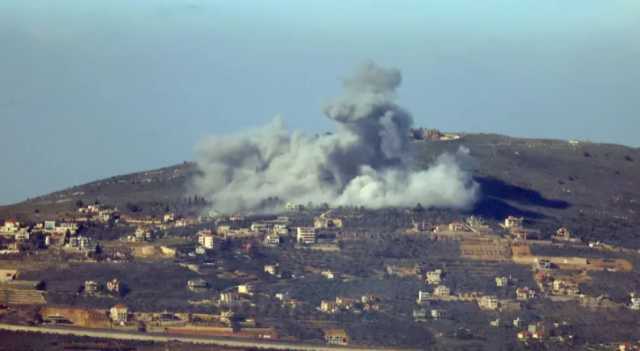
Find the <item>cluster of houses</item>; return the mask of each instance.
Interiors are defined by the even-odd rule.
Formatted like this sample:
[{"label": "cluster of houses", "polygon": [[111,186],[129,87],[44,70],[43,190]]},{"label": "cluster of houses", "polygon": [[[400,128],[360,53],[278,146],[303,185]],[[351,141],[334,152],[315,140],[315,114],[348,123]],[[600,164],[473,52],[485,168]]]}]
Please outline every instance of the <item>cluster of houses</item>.
[{"label": "cluster of houses", "polygon": [[106,223],[112,220],[118,219],[120,215],[117,208],[112,208],[107,206],[103,206],[99,204],[91,204],[86,206],[80,207],[77,211],[81,215],[75,218],[75,222],[87,222],[92,221],[102,223]]},{"label": "cluster of houses", "polygon": [[125,240],[132,242],[151,242],[159,236],[159,231],[152,227],[142,226],[138,226],[132,234],[127,236]]},{"label": "cluster of houses", "polygon": [[370,312],[375,311],[380,311],[382,308],[382,304],[381,299],[377,296],[369,294],[362,296],[358,299],[337,296],[334,300],[321,300],[320,304],[317,309],[322,312],[328,314],[336,314],[342,312],[361,313],[364,311]]},{"label": "cluster of houses", "polygon": [[328,211],[314,218],[313,226],[300,226],[292,227],[288,217],[282,216],[272,219],[267,219],[253,222],[248,226],[236,225],[245,221],[244,217],[230,218],[223,224],[218,224],[215,229],[204,229],[197,232],[198,245],[197,252],[214,249],[216,240],[254,240],[259,239],[264,247],[273,248],[278,248],[287,240],[293,240],[298,248],[312,248],[319,247],[324,244],[335,244],[335,231],[343,227],[342,219],[331,215]]},{"label": "cluster of houses", "polygon": [[121,295],[126,289],[126,285],[116,278],[112,278],[104,284],[102,284],[97,281],[93,280],[89,280],[85,281],[82,290],[85,295],[96,295],[102,293],[106,287],[106,292],[116,295]]},{"label": "cluster of houses", "polygon": [[201,224],[203,219],[200,217],[186,217],[178,216],[172,212],[166,212],[161,217],[149,216],[143,216],[124,214],[119,215],[119,223],[128,224],[134,226],[143,226],[152,227],[159,230],[166,230],[172,228],[182,228]]},{"label": "cluster of houses", "polygon": [[96,328],[115,328],[125,330],[133,329],[159,333],[172,333],[187,334],[191,333],[230,337],[235,337],[261,339],[277,339],[278,335],[275,329],[271,328],[258,327],[255,318],[239,315],[229,310],[223,310],[218,315],[198,313],[143,312],[135,312],[122,303],[118,303],[107,310],[92,310],[72,308],[46,308],[41,311],[45,323],[66,324],[72,324],[85,327]]},{"label": "cluster of houses", "polygon": [[79,235],[80,225],[75,222],[59,222],[52,220],[48,220],[27,226],[15,220],[6,220],[0,228],[0,236],[14,241],[4,249],[0,250],[0,254],[15,254],[20,253],[20,248],[25,246],[19,246],[20,243],[31,243],[31,247],[37,249],[45,249],[52,245],[59,247],[68,251],[77,252],[85,254],[96,252],[99,244],[94,240],[85,236]]}]

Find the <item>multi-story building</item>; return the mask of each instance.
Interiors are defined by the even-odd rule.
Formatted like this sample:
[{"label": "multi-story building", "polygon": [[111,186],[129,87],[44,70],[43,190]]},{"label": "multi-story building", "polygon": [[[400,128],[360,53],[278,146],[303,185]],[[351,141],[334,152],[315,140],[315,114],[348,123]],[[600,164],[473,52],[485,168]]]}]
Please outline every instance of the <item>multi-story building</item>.
[{"label": "multi-story building", "polygon": [[434,290],[433,295],[435,296],[444,297],[448,297],[450,294],[450,289],[446,286],[442,285],[438,285]]},{"label": "multi-story building", "polygon": [[316,234],[317,236],[316,229],[313,227],[297,227],[296,231],[297,233],[296,238],[298,243],[301,244],[305,245],[314,244],[316,241]]},{"label": "multi-story building", "polygon": [[417,301],[415,301],[419,304],[422,304],[427,303],[432,299],[432,295],[428,292],[423,291],[419,291]]},{"label": "multi-story building", "polygon": [[344,329],[329,329],[324,331],[324,337],[327,344],[332,345],[349,345],[349,337]]},{"label": "multi-story building", "polygon": [[221,292],[219,298],[219,304],[222,305],[228,306],[237,304],[239,301],[239,297],[237,293],[235,292]]},{"label": "multi-story building", "polygon": [[206,249],[212,250],[215,246],[215,237],[211,231],[209,230],[203,230],[198,233],[198,241],[199,245]]},{"label": "multi-story building", "polygon": [[480,309],[487,310],[494,310],[498,309],[499,305],[499,302],[496,296],[490,295],[486,295],[488,296],[482,296],[478,301],[478,305]]},{"label": "multi-story building", "polygon": [[333,314],[338,312],[338,306],[335,301],[331,300],[321,300],[320,307],[320,311],[324,312],[325,313],[329,313]]},{"label": "multi-story building", "polygon": [[123,324],[127,322],[128,320],[129,311],[127,307],[122,304],[118,304],[114,306],[109,310],[109,314],[112,321],[117,324]]}]

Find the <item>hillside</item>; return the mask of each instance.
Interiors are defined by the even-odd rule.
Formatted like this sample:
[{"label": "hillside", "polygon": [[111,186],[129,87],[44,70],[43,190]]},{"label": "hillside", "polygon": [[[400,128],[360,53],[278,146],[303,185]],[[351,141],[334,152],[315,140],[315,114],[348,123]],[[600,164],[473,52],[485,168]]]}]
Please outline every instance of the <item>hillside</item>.
[{"label": "hillside", "polygon": [[[545,228],[564,224],[584,238],[621,242],[631,246],[640,247],[640,236],[637,230],[640,226],[640,184],[640,150],[619,145],[518,138],[489,134],[466,134],[460,140],[446,141],[417,141],[413,144],[418,150],[420,165],[424,166],[444,151],[455,152],[461,144],[469,148],[474,162],[472,166],[475,179],[482,185],[482,197],[472,212],[499,220],[508,215],[521,215]],[[186,195],[190,177],[197,171],[194,163],[184,163],[156,170],[112,177],[52,193],[13,205],[0,207],[0,218],[15,217],[26,220],[41,220],[53,214],[75,211],[77,200],[89,203],[96,201],[126,210],[134,203],[145,213],[156,214],[168,208],[179,211],[194,211],[198,206]]]}]

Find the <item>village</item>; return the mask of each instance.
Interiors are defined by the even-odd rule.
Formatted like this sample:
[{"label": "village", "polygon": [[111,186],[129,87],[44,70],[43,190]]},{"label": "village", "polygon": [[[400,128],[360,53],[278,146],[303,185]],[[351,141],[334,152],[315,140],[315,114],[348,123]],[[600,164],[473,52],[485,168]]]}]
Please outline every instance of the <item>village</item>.
[{"label": "village", "polygon": [[[374,230],[364,224],[368,217],[358,209],[312,209],[290,204],[280,215],[184,216],[168,211],[161,216],[144,216],[97,203],[78,207],[77,212],[35,223],[6,219],[0,229],[0,323],[124,331],[134,333],[228,337],[252,340],[276,340],[317,343],[340,346],[376,344],[394,346],[421,347],[449,340],[471,340],[507,334],[516,346],[527,347],[538,344],[567,346],[597,342],[597,335],[587,336],[574,316],[561,317],[553,311],[563,305],[596,317],[601,313],[622,315],[640,321],[640,291],[598,291],[604,278],[636,274],[639,252],[599,242],[586,242],[563,226],[550,233],[528,225],[527,218],[510,216],[499,222],[472,216],[462,216],[447,223],[437,223],[419,209],[397,210],[408,225],[383,225]],[[626,340],[604,340],[614,349],[637,350],[633,334]],[[362,330],[373,327],[387,329],[373,338]],[[408,330],[409,336],[398,337],[398,330]],[[478,316],[464,320],[471,311]],[[54,262],[63,268],[50,268]]]}]

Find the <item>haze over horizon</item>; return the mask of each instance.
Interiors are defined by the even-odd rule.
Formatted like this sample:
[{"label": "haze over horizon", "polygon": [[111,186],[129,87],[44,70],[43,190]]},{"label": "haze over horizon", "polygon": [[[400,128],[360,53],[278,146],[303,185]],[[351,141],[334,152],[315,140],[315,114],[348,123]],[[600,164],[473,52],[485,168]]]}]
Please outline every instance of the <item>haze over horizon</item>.
[{"label": "haze over horizon", "polygon": [[398,102],[412,113],[416,125],[449,131],[484,132],[536,138],[581,139],[640,147],[640,116],[640,1],[572,0],[559,2],[521,1],[313,1],[236,2],[189,0],[84,2],[79,0],[33,1],[5,0],[0,3],[0,77],[1,165],[0,204],[6,204],[100,178],[169,165],[194,159],[194,145],[206,135],[231,133],[262,125],[280,114],[290,128],[316,134],[331,129],[330,122],[321,117],[321,107],[341,89],[341,79],[356,65],[369,60],[401,70],[404,84],[398,88]]}]

